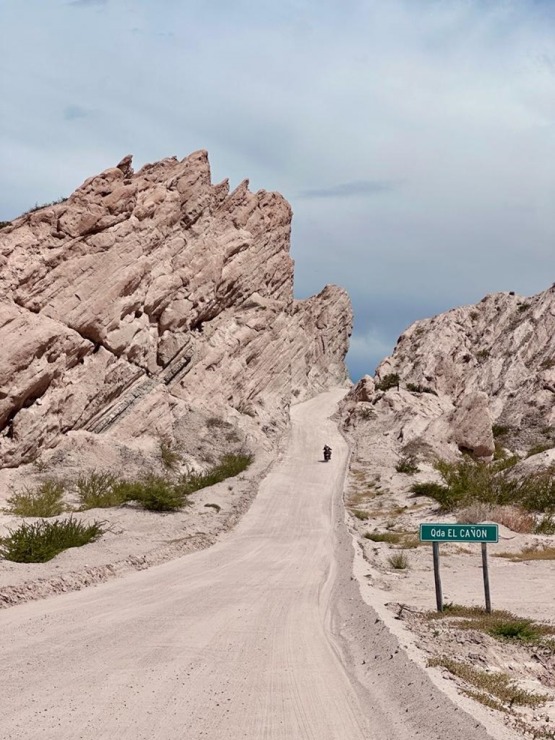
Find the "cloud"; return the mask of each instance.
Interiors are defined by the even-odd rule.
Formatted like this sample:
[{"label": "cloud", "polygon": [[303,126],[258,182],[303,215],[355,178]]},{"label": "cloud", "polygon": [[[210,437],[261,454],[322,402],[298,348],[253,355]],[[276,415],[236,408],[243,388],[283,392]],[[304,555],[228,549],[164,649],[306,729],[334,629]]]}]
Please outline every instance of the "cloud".
[{"label": "cloud", "polygon": [[361,180],[338,184],[326,188],[305,190],[300,192],[297,197],[301,199],[336,198],[341,198],[361,196],[369,196],[394,190],[399,186],[399,183],[391,181],[367,180]]},{"label": "cloud", "polygon": [[69,105],[64,109],[63,116],[65,120],[69,121],[81,118],[86,118],[89,114],[87,110],[77,105]]}]

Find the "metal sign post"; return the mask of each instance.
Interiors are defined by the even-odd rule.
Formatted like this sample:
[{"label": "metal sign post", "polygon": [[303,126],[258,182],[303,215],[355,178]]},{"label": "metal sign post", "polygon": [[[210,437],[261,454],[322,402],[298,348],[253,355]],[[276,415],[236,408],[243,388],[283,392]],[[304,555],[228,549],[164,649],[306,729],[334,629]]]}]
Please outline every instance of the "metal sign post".
[{"label": "metal sign post", "polygon": [[420,542],[432,542],[435,589],[436,593],[436,604],[438,612],[443,612],[443,600],[440,574],[439,547],[440,542],[456,542],[481,543],[486,613],[491,613],[491,604],[487,550],[487,542],[498,543],[498,524],[461,524],[437,523],[435,524],[420,524]]}]

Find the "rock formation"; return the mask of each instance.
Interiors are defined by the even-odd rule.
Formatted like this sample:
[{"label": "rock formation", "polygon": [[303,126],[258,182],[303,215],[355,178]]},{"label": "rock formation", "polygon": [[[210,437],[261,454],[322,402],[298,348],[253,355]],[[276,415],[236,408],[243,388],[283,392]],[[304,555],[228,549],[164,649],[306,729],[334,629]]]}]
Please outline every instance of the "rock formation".
[{"label": "rock formation", "polygon": [[555,286],[531,298],[523,298],[511,292],[488,295],[478,305],[460,307],[430,319],[415,322],[399,338],[393,354],[382,362],[377,371],[374,391],[369,379],[363,379],[350,393],[348,408],[359,419],[366,412],[380,417],[383,430],[395,438],[399,447],[420,448],[444,457],[456,456],[459,450],[472,452],[474,456],[489,459],[494,451],[494,431],[501,440],[524,452],[534,446],[555,444]]},{"label": "rock formation", "polygon": [[350,302],[344,290],[328,285],[319,295],[303,301],[293,299],[293,263],[289,255],[291,208],[279,194],[262,191],[251,193],[246,180],[230,193],[227,181],[212,186],[207,153],[201,150],[180,161],[171,157],[133,172],[130,158],[86,181],[67,200],[26,213],[0,231],[0,340],[3,350],[0,360],[0,466],[16,466],[35,458],[43,449],[56,447],[74,433],[86,433],[109,444],[151,435],[178,436],[184,418],[193,408],[235,419],[245,415],[262,421],[284,421],[290,403],[347,380],[344,362],[352,322]]}]

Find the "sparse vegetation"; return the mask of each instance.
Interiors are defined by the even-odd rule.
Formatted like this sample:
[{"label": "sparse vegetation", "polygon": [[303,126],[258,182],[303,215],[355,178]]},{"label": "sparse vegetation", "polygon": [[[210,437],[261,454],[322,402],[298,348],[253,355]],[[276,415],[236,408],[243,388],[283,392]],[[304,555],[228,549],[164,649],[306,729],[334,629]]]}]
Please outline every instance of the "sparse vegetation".
[{"label": "sparse vegetation", "polygon": [[544,547],[531,546],[523,548],[519,553],[511,553],[509,552],[496,554],[496,557],[500,557],[512,560],[514,562],[545,560],[555,560],[555,547],[544,546]]},{"label": "sparse vegetation", "polygon": [[492,426],[492,430],[494,438],[497,438],[505,436],[509,434],[511,430],[510,426],[499,424],[495,424]]},{"label": "sparse vegetation", "polygon": [[550,535],[555,535],[555,521],[553,513],[549,512],[540,518],[536,524],[534,530],[535,534]]},{"label": "sparse vegetation", "polygon": [[472,691],[467,692],[470,696],[492,707],[491,696],[499,700],[502,704],[511,707],[515,704],[519,705],[538,706],[543,704],[550,698],[544,694],[536,694],[527,690],[519,688],[515,681],[508,675],[501,673],[486,672],[465,663],[451,659],[447,655],[429,659],[428,665],[432,667],[436,666],[444,668],[457,677],[476,689],[480,690],[479,695]]},{"label": "sparse vegetation", "polygon": [[7,500],[6,512],[15,516],[47,518],[57,516],[63,513],[64,509],[63,497],[64,493],[64,484],[58,481],[49,479],[44,481],[34,488],[26,488],[22,491],[13,493]]},{"label": "sparse vegetation", "polygon": [[96,540],[106,531],[103,522],[83,523],[70,516],[68,519],[51,522],[42,520],[31,524],[25,523],[15,530],[9,530],[9,535],[0,539],[0,557],[11,561],[23,563],[38,563],[50,560],[66,549],[74,547],[79,547]]},{"label": "sparse vegetation", "polygon": [[405,552],[402,551],[391,554],[388,558],[388,562],[394,570],[404,570],[409,568],[409,560]]},{"label": "sparse vegetation", "polygon": [[367,539],[376,542],[382,542],[390,544],[398,544],[401,540],[403,536],[402,533],[392,532],[366,532],[363,536]]},{"label": "sparse vegetation", "polygon": [[161,438],[159,441],[159,453],[163,466],[169,470],[176,470],[181,460],[181,456],[177,450],[173,448],[171,442],[165,438]]},{"label": "sparse vegetation", "polygon": [[443,479],[443,484],[432,482],[414,484],[411,489],[415,495],[425,495],[435,499],[443,511],[450,512],[478,501],[494,505],[518,505],[528,511],[537,512],[547,512],[555,510],[555,482],[552,469],[520,478],[507,478],[501,474],[506,463],[505,459],[492,465],[474,461],[468,458],[456,463],[451,463],[441,460],[434,465]]},{"label": "sparse vegetation", "polygon": [[476,357],[480,360],[484,360],[490,357],[490,350],[485,348],[483,348],[476,353]]},{"label": "sparse vegetation", "polygon": [[400,458],[400,459],[395,468],[397,472],[409,475],[412,475],[419,472],[418,465],[414,457],[410,456],[404,456]]},{"label": "sparse vegetation", "polygon": [[0,229],[2,229],[6,227],[11,225],[11,221],[0,221]]},{"label": "sparse vegetation", "polygon": [[555,443],[551,442],[541,443],[535,445],[529,449],[526,455],[526,459],[532,456],[554,448],[555,447]]},{"label": "sparse vegetation", "polygon": [[550,369],[554,367],[555,367],[555,358],[549,358],[541,362],[540,367],[542,369]]},{"label": "sparse vegetation", "polygon": [[93,471],[87,475],[80,476],[75,485],[81,504],[81,510],[86,510],[94,508],[107,508],[121,505],[125,501],[124,490],[118,479],[110,473]]},{"label": "sparse vegetation", "polygon": [[116,491],[122,496],[124,500],[136,502],[143,508],[150,511],[165,512],[177,511],[189,503],[187,499],[187,491],[183,483],[172,481],[165,477],[151,474],[139,481],[124,481],[117,484]]},{"label": "sparse vegetation", "polygon": [[369,513],[365,511],[358,509],[353,509],[352,512],[353,516],[362,521],[366,521],[369,517]]},{"label": "sparse vegetation", "polygon": [[183,486],[183,490],[188,494],[205,487],[214,485],[230,477],[233,477],[247,469],[254,459],[252,455],[248,453],[242,453],[238,454],[231,454],[225,455],[219,463],[208,471],[203,473],[190,473],[182,476],[180,484]]},{"label": "sparse vegetation", "polygon": [[57,198],[58,199],[40,204],[35,202],[35,205],[23,213],[22,216],[28,215],[37,211],[41,209],[60,204],[68,199],[64,197]]},{"label": "sparse vegetation", "polygon": [[376,389],[382,391],[386,391],[392,388],[398,387],[400,382],[400,377],[398,373],[394,373],[387,374],[380,380],[375,384]]}]

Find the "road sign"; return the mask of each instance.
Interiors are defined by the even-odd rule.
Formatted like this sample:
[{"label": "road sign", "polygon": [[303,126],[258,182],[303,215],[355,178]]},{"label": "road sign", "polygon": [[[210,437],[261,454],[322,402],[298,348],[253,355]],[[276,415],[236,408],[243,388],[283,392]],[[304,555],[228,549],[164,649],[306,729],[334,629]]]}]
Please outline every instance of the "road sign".
[{"label": "road sign", "polygon": [[455,524],[447,523],[427,524],[420,524],[420,541],[427,542],[447,542],[492,543],[498,542],[498,524]]}]

